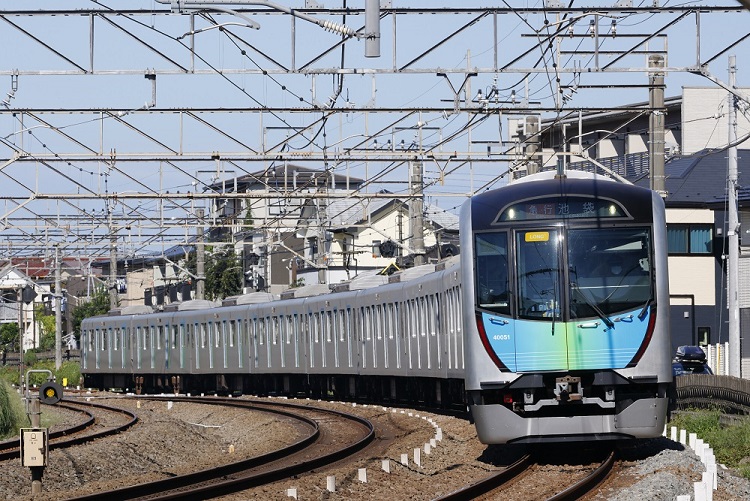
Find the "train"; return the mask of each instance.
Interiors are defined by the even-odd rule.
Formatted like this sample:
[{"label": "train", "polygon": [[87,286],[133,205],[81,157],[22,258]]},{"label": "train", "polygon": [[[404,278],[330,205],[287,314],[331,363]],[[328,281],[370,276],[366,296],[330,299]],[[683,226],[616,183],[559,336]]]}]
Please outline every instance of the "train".
[{"label": "train", "polygon": [[475,196],[464,204],[460,214],[464,327],[465,389],[479,439],[484,443],[635,439],[661,435],[666,421],[672,373],[670,366],[669,301],[665,212],[663,200],[653,191],[581,171],[562,173],[551,171],[528,176],[507,187]]},{"label": "train", "polygon": [[195,300],[165,306],[161,312],[146,306],[131,306],[86,319],[81,324],[82,373],[86,387],[126,391],[282,395],[468,409],[481,441],[488,444],[630,439],[658,436],[663,432],[671,380],[664,202],[649,190],[617,182],[596,174],[543,172],[469,199],[461,208],[461,254],[438,263],[414,267],[388,276],[365,276],[334,287],[319,285],[291,289],[278,297],[258,291],[218,302]]},{"label": "train", "polygon": [[411,268],[392,275],[372,275],[337,286],[338,292],[330,292],[327,286],[317,284],[289,290],[278,297],[260,291],[225,300],[220,304],[200,299],[174,304],[156,313],[148,306],[132,306],[84,320],[81,325],[82,373],[86,387],[121,389],[125,391],[281,395],[412,403],[418,401],[430,406],[463,406],[463,346],[458,255],[440,263]]}]

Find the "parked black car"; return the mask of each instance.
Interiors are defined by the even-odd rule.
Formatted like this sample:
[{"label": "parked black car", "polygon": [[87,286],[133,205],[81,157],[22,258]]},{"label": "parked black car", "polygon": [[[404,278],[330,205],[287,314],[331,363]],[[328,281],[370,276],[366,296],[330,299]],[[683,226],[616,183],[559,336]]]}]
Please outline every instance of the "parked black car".
[{"label": "parked black car", "polygon": [[673,373],[674,376],[697,374],[714,374],[707,363],[706,355],[702,348],[698,346],[679,346],[672,363]]}]

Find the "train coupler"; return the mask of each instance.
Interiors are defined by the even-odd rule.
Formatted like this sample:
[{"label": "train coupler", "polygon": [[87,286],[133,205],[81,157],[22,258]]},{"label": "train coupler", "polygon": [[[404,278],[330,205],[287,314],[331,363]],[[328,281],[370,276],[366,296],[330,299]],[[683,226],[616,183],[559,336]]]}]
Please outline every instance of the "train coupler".
[{"label": "train coupler", "polygon": [[573,376],[566,376],[562,377],[556,378],[555,383],[555,388],[554,393],[558,401],[563,403],[571,401],[578,401],[582,400],[581,378]]}]

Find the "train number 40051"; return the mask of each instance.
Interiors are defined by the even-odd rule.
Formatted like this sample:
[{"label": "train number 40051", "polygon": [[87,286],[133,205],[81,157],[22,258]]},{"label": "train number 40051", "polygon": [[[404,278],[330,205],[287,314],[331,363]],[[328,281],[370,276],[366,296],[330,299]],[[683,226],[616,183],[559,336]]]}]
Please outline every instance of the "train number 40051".
[{"label": "train number 40051", "polygon": [[511,336],[508,334],[502,334],[498,335],[493,335],[493,340],[498,341],[505,341],[510,340]]}]

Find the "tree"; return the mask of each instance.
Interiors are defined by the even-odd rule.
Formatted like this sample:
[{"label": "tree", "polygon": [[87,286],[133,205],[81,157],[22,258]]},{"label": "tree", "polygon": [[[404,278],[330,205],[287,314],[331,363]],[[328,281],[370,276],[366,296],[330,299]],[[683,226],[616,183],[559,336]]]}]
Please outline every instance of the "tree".
[{"label": "tree", "polygon": [[36,305],[34,310],[35,316],[35,321],[38,322],[41,328],[39,347],[43,350],[50,350],[55,348],[56,320],[55,315],[49,315],[45,314],[45,308],[43,304]]},{"label": "tree", "polygon": [[[207,258],[205,264],[205,298],[211,300],[219,300],[227,297],[241,294],[244,278],[241,261],[232,248],[216,252],[214,247],[207,246],[206,251]],[[185,267],[192,275],[196,275],[196,253],[192,252],[189,256]]]},{"label": "tree", "polygon": [[13,323],[5,323],[0,325],[0,349],[7,351],[18,351],[19,331],[18,323]]},{"label": "tree", "polygon": [[206,268],[206,281],[205,288],[206,298],[212,300],[221,299],[242,293],[243,278],[241,262],[232,248],[220,253],[213,253],[208,260]]},{"label": "tree", "polygon": [[108,292],[106,288],[102,286],[97,288],[93,295],[88,302],[84,303],[73,309],[72,313],[73,319],[73,329],[77,338],[80,338],[80,329],[81,321],[86,318],[107,313],[110,308],[110,300]]}]

